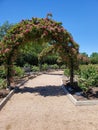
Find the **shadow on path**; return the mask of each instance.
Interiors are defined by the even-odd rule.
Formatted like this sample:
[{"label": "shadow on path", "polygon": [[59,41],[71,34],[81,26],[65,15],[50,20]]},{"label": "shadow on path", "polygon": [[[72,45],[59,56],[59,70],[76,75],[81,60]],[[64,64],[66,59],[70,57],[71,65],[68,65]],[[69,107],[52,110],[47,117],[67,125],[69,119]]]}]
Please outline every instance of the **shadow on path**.
[{"label": "shadow on path", "polygon": [[65,95],[65,94],[61,86],[54,86],[48,85],[50,86],[39,86],[34,88],[28,87],[20,88],[16,90],[16,93],[22,93],[20,94],[27,93],[29,92],[30,93],[39,93],[37,94],[45,97],[48,96],[61,96]]}]

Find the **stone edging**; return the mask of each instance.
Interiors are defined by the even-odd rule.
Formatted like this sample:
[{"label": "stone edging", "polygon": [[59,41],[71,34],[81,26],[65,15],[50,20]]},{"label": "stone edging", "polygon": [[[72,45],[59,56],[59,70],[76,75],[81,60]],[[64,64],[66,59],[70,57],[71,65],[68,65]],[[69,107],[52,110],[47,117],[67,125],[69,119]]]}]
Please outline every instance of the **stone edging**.
[{"label": "stone edging", "polygon": [[15,90],[11,90],[9,94],[0,102],[0,111],[3,107],[12,96],[13,95]]},{"label": "stone edging", "polygon": [[[0,111],[3,107],[12,96],[15,92],[15,90],[18,88],[11,90],[9,94],[0,102]],[[20,87],[21,86],[26,82],[33,77],[34,79],[37,75],[38,76],[42,74],[40,73],[36,75],[33,75],[32,77],[32,75],[28,77],[29,78],[16,86],[16,87]]]},{"label": "stone edging", "polygon": [[78,106],[91,105],[98,105],[98,100],[92,100],[80,101],[76,100],[67,90],[63,84],[62,87],[67,96],[71,101],[74,105]]}]

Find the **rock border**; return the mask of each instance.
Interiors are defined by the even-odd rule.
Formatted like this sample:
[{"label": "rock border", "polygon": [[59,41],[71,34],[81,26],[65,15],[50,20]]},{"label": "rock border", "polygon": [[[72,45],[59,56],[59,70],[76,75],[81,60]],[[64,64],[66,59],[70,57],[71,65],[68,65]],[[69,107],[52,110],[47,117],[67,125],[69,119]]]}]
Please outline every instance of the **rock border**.
[{"label": "rock border", "polygon": [[3,107],[12,96],[14,94],[15,90],[11,90],[9,94],[0,102],[0,111]]},{"label": "rock border", "polygon": [[80,101],[76,100],[67,90],[64,85],[63,83],[62,87],[67,96],[74,105],[79,106],[93,105],[98,105],[98,100],[92,100]]},{"label": "rock border", "polygon": [[17,89],[18,88],[28,81],[29,79],[34,78],[42,74],[43,73],[39,73],[37,74],[28,76],[28,78],[26,80],[19,84],[17,84],[16,88],[10,91],[8,95],[0,102],[0,111],[2,109],[7,102],[13,95]]}]

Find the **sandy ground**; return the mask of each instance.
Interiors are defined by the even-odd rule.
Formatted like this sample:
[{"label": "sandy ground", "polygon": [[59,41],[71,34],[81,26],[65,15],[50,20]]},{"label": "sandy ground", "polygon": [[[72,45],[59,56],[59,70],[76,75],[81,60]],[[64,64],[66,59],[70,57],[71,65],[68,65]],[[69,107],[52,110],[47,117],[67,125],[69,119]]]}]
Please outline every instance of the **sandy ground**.
[{"label": "sandy ground", "polygon": [[49,74],[45,74],[41,75],[34,79],[30,80],[26,83],[24,85],[20,90],[20,91],[13,95],[13,96],[4,107],[0,112],[0,130],[85,130],[98,130],[98,105],[92,106],[74,106],[64,93],[61,87],[62,83],[61,81],[62,75],[59,75],[63,72],[57,72],[55,73]]}]

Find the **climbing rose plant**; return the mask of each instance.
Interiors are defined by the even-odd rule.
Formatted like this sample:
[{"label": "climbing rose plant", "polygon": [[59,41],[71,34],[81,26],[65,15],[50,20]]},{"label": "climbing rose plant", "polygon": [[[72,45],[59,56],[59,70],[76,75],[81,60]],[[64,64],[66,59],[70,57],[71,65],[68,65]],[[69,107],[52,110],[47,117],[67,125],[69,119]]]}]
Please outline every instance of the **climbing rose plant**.
[{"label": "climbing rose plant", "polygon": [[[5,66],[7,70],[7,76],[8,86],[10,86],[10,84],[13,80],[12,77],[14,72],[13,68],[13,64],[15,60],[16,60],[20,49],[25,47],[31,41],[33,41],[33,43],[40,44],[47,43],[47,42],[54,46],[51,48],[54,49],[59,52],[62,58],[63,59],[67,61],[68,61],[69,57],[77,58],[76,57],[76,56],[78,52],[78,44],[75,43],[71,35],[67,30],[63,28],[62,23],[58,22],[55,21],[47,17],[45,18],[33,18],[30,20],[23,20],[19,23],[13,26],[8,32],[0,43],[0,58],[5,64]],[[70,46],[69,44],[70,42]]]}]

